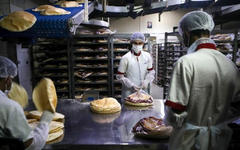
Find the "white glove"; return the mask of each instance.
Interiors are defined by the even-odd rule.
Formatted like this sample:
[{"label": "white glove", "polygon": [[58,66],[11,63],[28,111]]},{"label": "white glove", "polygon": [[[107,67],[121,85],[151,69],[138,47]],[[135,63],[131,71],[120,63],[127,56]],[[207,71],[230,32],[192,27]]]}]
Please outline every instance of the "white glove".
[{"label": "white glove", "polygon": [[145,81],[149,83],[153,81],[155,78],[155,70],[150,70],[152,71],[149,71],[145,78]]},{"label": "white glove", "polygon": [[131,88],[137,87],[134,83],[129,80],[128,78],[124,77],[124,75],[116,75],[117,80],[119,80],[123,83],[121,84],[124,84],[126,87]]},{"label": "white glove", "polygon": [[45,122],[49,124],[52,120],[54,115],[55,114],[49,111],[44,111],[42,114],[41,119],[40,117],[40,122]]},{"label": "white glove", "polygon": [[146,79],[142,82],[141,87],[143,89],[147,89],[149,84],[150,83],[154,80],[155,76],[154,78],[155,72],[155,70],[150,70],[152,71],[149,71],[145,78]]},{"label": "white glove", "polygon": [[143,89],[147,89],[149,84],[149,81],[145,80],[142,82],[141,88]]},{"label": "white glove", "polygon": [[44,111],[40,119],[40,123],[37,126],[31,133],[29,137],[30,138],[28,139],[33,138],[33,142],[31,144],[26,150],[41,150],[44,146],[46,142],[48,135],[49,129],[49,125],[52,120],[54,115],[53,113],[48,111]]}]

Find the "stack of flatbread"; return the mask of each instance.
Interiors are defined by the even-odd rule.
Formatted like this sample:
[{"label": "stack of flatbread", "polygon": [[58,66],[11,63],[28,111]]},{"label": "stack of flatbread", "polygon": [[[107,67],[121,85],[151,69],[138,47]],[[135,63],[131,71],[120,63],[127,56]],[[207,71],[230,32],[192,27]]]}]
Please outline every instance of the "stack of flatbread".
[{"label": "stack of flatbread", "polygon": [[144,92],[139,91],[137,92],[136,92],[130,95],[126,98],[125,99],[125,104],[135,106],[148,106],[153,105],[153,100],[152,96],[151,96]]},{"label": "stack of flatbread", "polygon": [[34,11],[38,11],[43,15],[62,15],[71,14],[71,12],[67,11],[66,10],[61,8],[57,8],[53,6],[49,5],[41,5],[36,8],[32,10]]},{"label": "stack of flatbread", "polygon": [[108,114],[115,113],[121,111],[121,106],[120,104],[116,99],[112,98],[105,98],[101,99],[95,100],[90,103],[90,107],[93,112],[103,114]]},{"label": "stack of flatbread", "polygon": [[168,138],[171,134],[173,129],[172,126],[169,126],[165,125],[162,119],[159,119],[155,117],[147,117],[149,118],[144,118],[137,122],[135,126],[133,127],[132,131],[134,134],[136,136],[150,138]]},{"label": "stack of flatbread", "polygon": [[[64,133],[63,128],[64,130],[64,115],[59,113],[55,113],[54,118],[53,116],[53,120],[49,125],[49,134],[46,142],[47,144],[59,142],[63,137]],[[33,129],[38,125],[40,118],[42,114],[42,112],[36,111],[29,111],[31,112],[27,112],[26,115],[28,119],[28,122],[29,126],[33,128]]]},{"label": "stack of flatbread", "polygon": [[3,17],[0,21],[0,26],[5,29],[14,32],[21,32],[26,30],[32,27],[35,23],[37,19],[36,18],[34,15],[25,11],[18,11],[11,13],[7,16]]}]

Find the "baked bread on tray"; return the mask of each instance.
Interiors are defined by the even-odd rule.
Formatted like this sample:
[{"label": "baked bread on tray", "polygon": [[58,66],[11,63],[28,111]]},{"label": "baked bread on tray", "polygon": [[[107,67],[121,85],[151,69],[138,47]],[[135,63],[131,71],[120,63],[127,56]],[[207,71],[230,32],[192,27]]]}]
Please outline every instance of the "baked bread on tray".
[{"label": "baked bread on tray", "polygon": [[152,96],[151,96],[146,93],[142,91],[137,91],[139,92],[136,92],[130,95],[126,98],[125,99],[125,104],[135,106],[149,106],[153,105],[153,100]]},{"label": "baked bread on tray", "polygon": [[162,119],[159,119],[155,117],[150,117],[141,119],[141,120],[137,122],[135,126],[133,127],[132,132],[133,132],[135,136],[149,138],[167,138],[171,135],[173,128],[170,126],[165,125]]}]

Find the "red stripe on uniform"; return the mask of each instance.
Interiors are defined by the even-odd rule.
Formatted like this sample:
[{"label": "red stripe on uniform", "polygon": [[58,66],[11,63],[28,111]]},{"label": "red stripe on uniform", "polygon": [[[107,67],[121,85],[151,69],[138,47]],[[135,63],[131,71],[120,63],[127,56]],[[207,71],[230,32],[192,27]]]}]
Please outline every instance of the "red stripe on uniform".
[{"label": "red stripe on uniform", "polygon": [[146,69],[149,71],[153,70],[153,68],[149,68],[151,69]]},{"label": "red stripe on uniform", "polygon": [[216,45],[211,43],[202,43],[204,44],[200,44],[198,45],[196,50],[202,49],[203,48],[207,48],[216,50]]},{"label": "red stripe on uniform", "polygon": [[119,72],[118,70],[117,74],[124,74],[126,73]]},{"label": "red stripe on uniform", "polygon": [[174,109],[181,111],[185,111],[186,110],[186,106],[182,105],[178,103],[173,102],[169,100],[168,99],[165,103],[165,105],[166,105]]}]

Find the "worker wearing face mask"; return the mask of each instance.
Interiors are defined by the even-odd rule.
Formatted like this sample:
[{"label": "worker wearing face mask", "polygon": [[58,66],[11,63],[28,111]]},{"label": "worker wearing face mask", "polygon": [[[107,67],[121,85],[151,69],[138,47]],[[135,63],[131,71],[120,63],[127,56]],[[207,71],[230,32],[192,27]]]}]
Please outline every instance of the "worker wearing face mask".
[{"label": "worker wearing face mask", "polygon": [[17,138],[23,141],[26,149],[29,150],[41,150],[45,144],[46,141],[48,136],[49,128],[49,123],[50,123],[52,119],[54,114],[51,112],[47,110],[44,111],[41,117],[40,122],[34,130],[29,126],[23,111],[23,109],[20,105],[20,104],[15,101],[8,98],[8,92],[11,88],[13,78],[17,75],[17,68],[15,64],[10,60],[6,57],[0,56],[0,137]]},{"label": "worker wearing face mask", "polygon": [[118,70],[118,71],[116,78],[122,82],[122,100],[131,94],[135,92],[140,89],[147,91],[150,82],[151,83],[154,79],[155,72],[153,69],[152,63],[152,59],[151,55],[147,52],[143,50],[145,39],[144,35],[141,33],[137,32],[137,33],[132,34],[130,43],[131,42],[132,46],[130,51],[121,58],[120,64]]},{"label": "worker wearing face mask", "polygon": [[239,100],[240,88],[240,74],[234,63],[232,62],[224,55],[220,52],[216,50],[216,45],[213,40],[210,39],[210,34],[214,27],[214,23],[212,17],[204,11],[193,11],[183,16],[179,24],[179,34],[183,37],[184,45],[188,47],[188,54],[180,58],[175,64],[170,84],[169,95],[165,103],[166,108],[165,119],[166,122],[174,127],[174,132],[170,138],[169,145],[169,150],[226,150],[231,138],[231,130],[225,123],[230,102],[235,100]]}]

